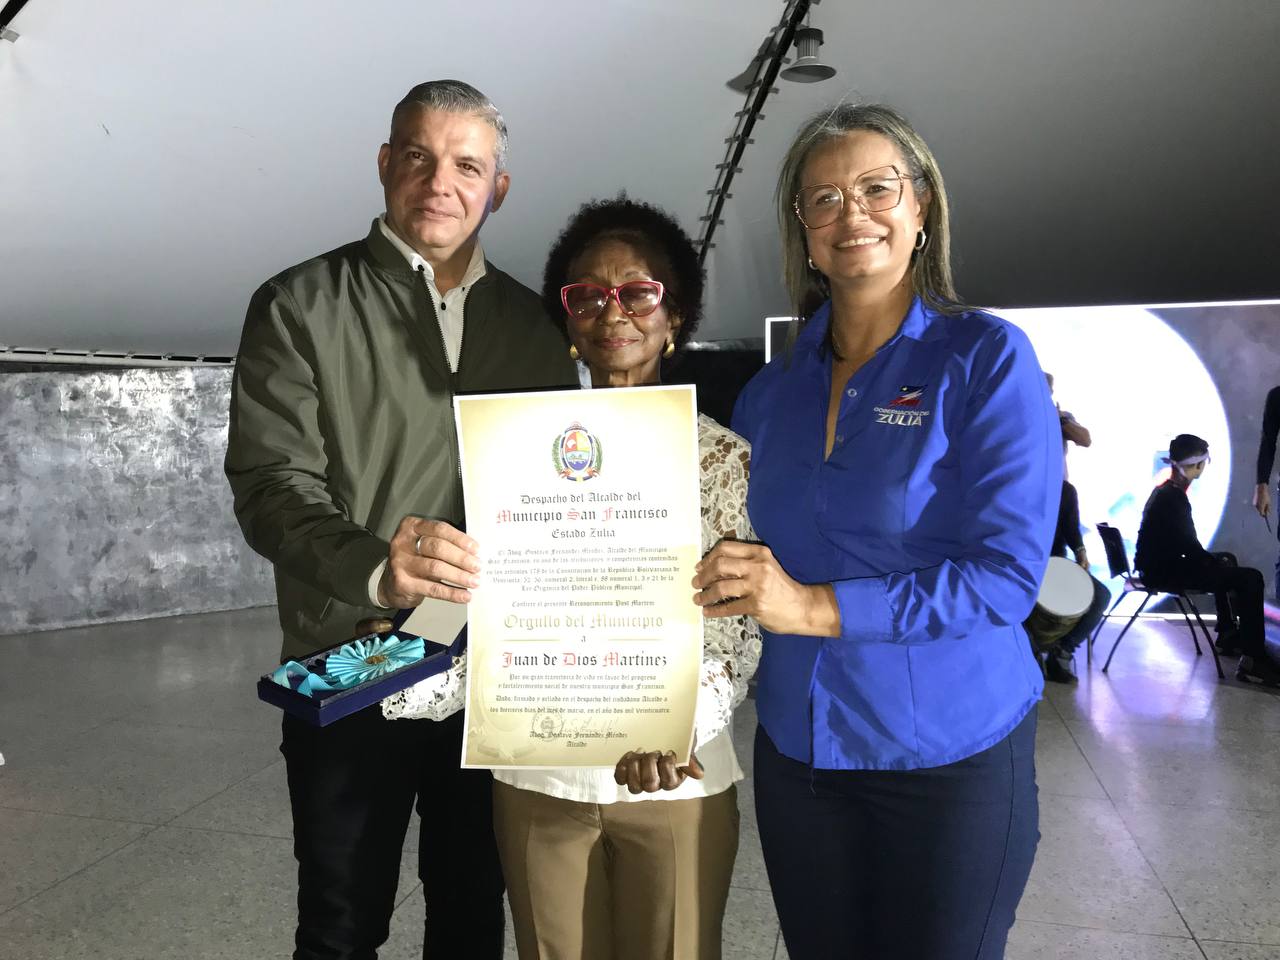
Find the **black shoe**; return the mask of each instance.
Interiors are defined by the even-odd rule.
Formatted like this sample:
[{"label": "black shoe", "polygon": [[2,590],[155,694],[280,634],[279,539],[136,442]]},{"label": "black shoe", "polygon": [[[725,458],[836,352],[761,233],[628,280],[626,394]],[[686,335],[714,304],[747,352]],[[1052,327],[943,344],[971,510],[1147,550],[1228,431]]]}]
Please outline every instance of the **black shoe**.
[{"label": "black shoe", "polygon": [[1253,657],[1247,656],[1242,656],[1237,667],[1236,679],[1245,682],[1254,682],[1269,686],[1280,687],[1280,669],[1267,657]]},{"label": "black shoe", "polygon": [[1060,658],[1051,651],[1046,658],[1046,679],[1052,682],[1064,684],[1076,683],[1078,679],[1071,668],[1072,660],[1068,658]]},{"label": "black shoe", "polygon": [[1214,646],[1220,655],[1231,657],[1239,656],[1242,652],[1238,628],[1219,633],[1214,642]]}]

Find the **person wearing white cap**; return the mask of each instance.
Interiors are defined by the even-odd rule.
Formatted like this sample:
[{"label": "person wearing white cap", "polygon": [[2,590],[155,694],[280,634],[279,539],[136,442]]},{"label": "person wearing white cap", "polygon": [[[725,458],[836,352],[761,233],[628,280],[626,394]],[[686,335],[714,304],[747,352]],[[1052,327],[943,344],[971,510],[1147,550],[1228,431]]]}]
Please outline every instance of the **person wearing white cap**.
[{"label": "person wearing white cap", "polygon": [[[1219,650],[1224,653],[1241,652],[1236,679],[1280,686],[1280,668],[1269,658],[1265,647],[1262,604],[1264,584],[1261,572],[1253,568],[1237,566],[1233,554],[1209,552],[1199,543],[1186,490],[1204,471],[1210,462],[1208,442],[1191,434],[1179,434],[1170,442],[1167,460],[1171,467],[1171,477],[1154,490],[1145,505],[1137,542],[1135,562],[1146,586],[1164,590],[1188,590],[1214,593],[1219,625]],[[1231,595],[1238,599],[1239,634],[1229,631],[1233,621]]]}]

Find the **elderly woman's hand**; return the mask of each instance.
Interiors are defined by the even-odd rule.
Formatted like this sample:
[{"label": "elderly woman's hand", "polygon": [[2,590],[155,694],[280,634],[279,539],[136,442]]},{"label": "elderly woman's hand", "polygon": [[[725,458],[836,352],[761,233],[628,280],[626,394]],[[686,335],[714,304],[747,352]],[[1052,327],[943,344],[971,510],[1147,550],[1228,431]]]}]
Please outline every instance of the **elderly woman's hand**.
[{"label": "elderly woman's hand", "polygon": [[631,751],[623,755],[615,768],[615,782],[619,785],[626,785],[631,794],[653,793],[659,790],[674,790],[690,777],[698,781],[704,777],[704,771],[695,755],[691,751],[689,763],[684,766],[677,765],[674,752],[663,753],[656,751]]},{"label": "elderly woman's hand", "polygon": [[751,616],[763,627],[774,633],[816,636],[839,636],[841,627],[840,611],[831,584],[806,585],[798,583],[786,573],[766,545],[723,539],[698,563],[692,585],[698,590],[693,599],[707,617]]}]

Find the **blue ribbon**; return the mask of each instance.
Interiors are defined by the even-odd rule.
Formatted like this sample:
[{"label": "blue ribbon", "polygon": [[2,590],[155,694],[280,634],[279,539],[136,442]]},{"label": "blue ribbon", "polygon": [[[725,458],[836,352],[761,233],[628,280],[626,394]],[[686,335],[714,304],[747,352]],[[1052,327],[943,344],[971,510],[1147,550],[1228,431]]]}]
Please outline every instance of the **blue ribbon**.
[{"label": "blue ribbon", "polygon": [[422,659],[426,653],[423,639],[381,638],[374,636],[349,642],[325,659],[325,674],[315,673],[296,661],[287,661],[271,674],[273,682],[313,698],[320,693],[347,689]]},{"label": "blue ribbon", "polygon": [[425,651],[424,641],[419,637],[407,640],[372,637],[349,642],[327,658],[325,679],[339,689],[346,689],[371,679],[391,672],[423,658]]},{"label": "blue ribbon", "polygon": [[306,696],[313,697],[319,692],[326,691],[332,691],[336,688],[329,684],[321,675],[313,673],[300,663],[291,660],[283,664],[272,673],[271,677],[274,682],[284,687],[289,688]]}]

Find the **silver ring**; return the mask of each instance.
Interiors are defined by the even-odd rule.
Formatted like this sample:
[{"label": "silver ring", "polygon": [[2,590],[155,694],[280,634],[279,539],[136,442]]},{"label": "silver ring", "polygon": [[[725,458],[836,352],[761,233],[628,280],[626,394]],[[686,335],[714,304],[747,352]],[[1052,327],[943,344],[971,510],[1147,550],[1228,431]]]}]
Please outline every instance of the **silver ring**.
[{"label": "silver ring", "polygon": [[419,535],[415,542],[415,553],[421,556],[420,546],[423,536]]}]

